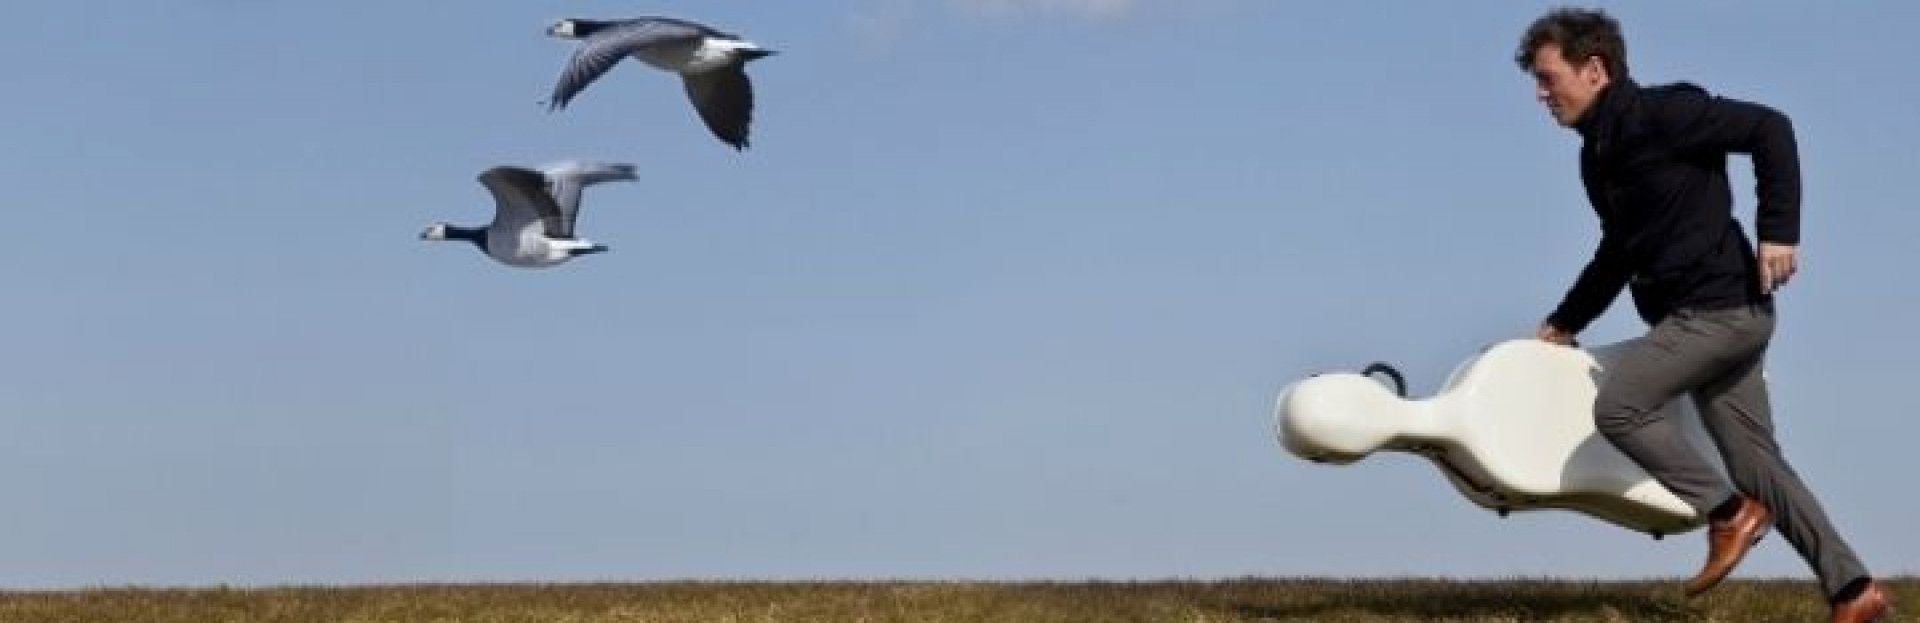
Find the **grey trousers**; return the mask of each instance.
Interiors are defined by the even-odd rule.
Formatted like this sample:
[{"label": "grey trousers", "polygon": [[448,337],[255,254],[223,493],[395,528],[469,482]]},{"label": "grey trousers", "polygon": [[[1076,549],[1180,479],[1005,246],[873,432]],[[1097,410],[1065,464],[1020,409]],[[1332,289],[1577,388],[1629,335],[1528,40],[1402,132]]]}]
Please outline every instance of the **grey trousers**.
[{"label": "grey trousers", "polygon": [[[1678,310],[1655,324],[1646,337],[1622,353],[1599,387],[1595,405],[1596,427],[1618,448],[1703,516],[1741,491],[1758,499],[1774,512],[1775,526],[1813,569],[1830,599],[1852,581],[1868,576],[1867,569],[1833,527],[1819,503],[1785,459],[1776,441],[1762,365],[1776,322],[1771,308],[1755,306],[1716,310]],[[1691,394],[1705,427],[1715,441],[1732,482],[1728,484],[1710,462],[1686,442],[1679,424],[1661,416],[1658,408],[1684,393]]]}]

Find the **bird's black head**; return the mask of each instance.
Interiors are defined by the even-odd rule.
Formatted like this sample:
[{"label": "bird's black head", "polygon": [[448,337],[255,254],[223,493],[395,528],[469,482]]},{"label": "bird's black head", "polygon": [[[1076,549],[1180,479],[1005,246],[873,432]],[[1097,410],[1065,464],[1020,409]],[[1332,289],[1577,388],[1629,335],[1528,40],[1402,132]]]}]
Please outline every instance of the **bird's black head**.
[{"label": "bird's black head", "polygon": [[444,240],[456,240],[470,242],[486,252],[486,241],[485,228],[468,228],[455,226],[442,222],[437,222],[430,225],[419,237],[423,240],[439,241]]},{"label": "bird's black head", "polygon": [[546,31],[549,36],[565,39],[582,39],[588,37],[612,24],[606,21],[576,18],[567,18],[556,22]]}]

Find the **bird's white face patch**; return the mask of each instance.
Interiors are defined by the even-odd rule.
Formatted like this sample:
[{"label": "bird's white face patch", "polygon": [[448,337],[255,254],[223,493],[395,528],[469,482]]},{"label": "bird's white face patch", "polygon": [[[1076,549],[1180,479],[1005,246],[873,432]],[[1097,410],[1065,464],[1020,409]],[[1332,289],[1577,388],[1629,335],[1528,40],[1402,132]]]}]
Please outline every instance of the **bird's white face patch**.
[{"label": "bird's white face patch", "polygon": [[570,19],[557,21],[548,31],[549,36],[568,39],[574,39],[578,38],[576,22]]},{"label": "bird's white face patch", "polygon": [[442,222],[437,222],[429,225],[422,233],[420,237],[424,240],[445,240],[447,224]]}]

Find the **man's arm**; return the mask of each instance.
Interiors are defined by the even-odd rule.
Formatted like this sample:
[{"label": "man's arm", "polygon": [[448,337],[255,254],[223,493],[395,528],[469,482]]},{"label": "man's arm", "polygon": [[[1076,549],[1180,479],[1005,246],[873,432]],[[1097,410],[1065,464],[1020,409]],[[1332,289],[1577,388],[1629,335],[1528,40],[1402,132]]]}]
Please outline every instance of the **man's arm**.
[{"label": "man's arm", "polygon": [[[1615,237],[1604,233],[1593,256],[1555,310],[1548,316],[1539,336],[1543,339],[1568,342],[1610,306],[1624,287],[1630,275],[1624,257],[1624,253]],[[1549,327],[1564,335],[1555,335]]]},{"label": "man's arm", "polygon": [[1754,170],[1757,203],[1755,229],[1758,239],[1758,261],[1763,289],[1770,292],[1788,280],[1797,270],[1796,248],[1799,242],[1801,182],[1796,140],[1790,119],[1784,114],[1763,105],[1710,95],[1691,85],[1679,87],[1657,111],[1661,124],[1670,130],[1678,153],[1750,153]]},{"label": "man's arm", "polygon": [[1668,131],[1675,151],[1682,154],[1742,153],[1751,154],[1757,200],[1756,232],[1760,241],[1790,245],[1798,244],[1801,197],[1801,177],[1795,136],[1790,119],[1776,110],[1759,104],[1710,95],[1696,87],[1681,87],[1675,89],[1656,110],[1659,124]]}]

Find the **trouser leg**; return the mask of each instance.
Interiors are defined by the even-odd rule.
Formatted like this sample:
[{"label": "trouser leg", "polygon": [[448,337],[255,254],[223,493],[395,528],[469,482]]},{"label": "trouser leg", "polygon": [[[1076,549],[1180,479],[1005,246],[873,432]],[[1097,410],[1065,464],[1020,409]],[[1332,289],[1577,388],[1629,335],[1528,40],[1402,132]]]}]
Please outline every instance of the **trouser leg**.
[{"label": "trouser leg", "polygon": [[1703,422],[1718,447],[1729,475],[1738,489],[1763,502],[1773,513],[1776,528],[1816,573],[1825,592],[1831,598],[1850,582],[1869,575],[1863,564],[1833,526],[1816,498],[1784,457],[1776,439],[1763,370],[1764,354],[1757,354],[1722,377],[1703,386],[1693,394]]},{"label": "trouser leg", "polygon": [[1713,465],[1687,439],[1680,422],[1673,421],[1659,408],[1687,392],[1725,374],[1731,363],[1760,352],[1766,337],[1741,336],[1726,327],[1706,323],[1684,309],[1658,322],[1643,339],[1631,343],[1609,367],[1595,397],[1594,414],[1597,429],[1620,450],[1702,516],[1733,497],[1736,491]]}]

